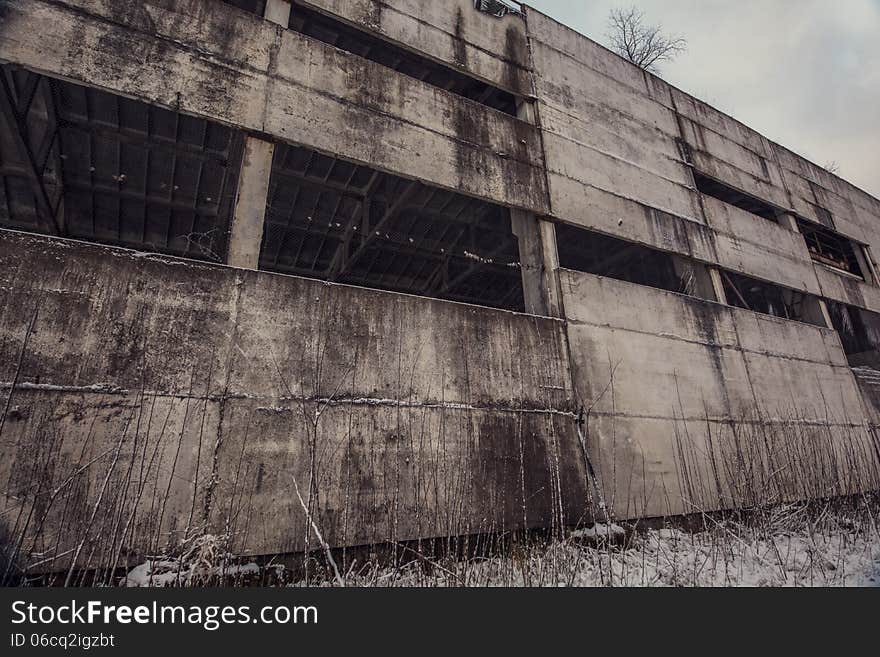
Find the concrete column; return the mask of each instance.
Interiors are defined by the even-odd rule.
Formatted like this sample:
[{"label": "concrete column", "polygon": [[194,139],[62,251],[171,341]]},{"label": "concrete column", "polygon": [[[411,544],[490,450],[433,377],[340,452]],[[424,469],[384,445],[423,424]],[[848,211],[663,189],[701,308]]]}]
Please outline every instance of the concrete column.
[{"label": "concrete column", "polygon": [[545,271],[544,254],[539,224],[533,214],[519,210],[511,210],[511,221],[512,231],[518,240],[519,256],[526,312],[532,314],[545,316],[549,315],[549,306],[545,284]]},{"label": "concrete column", "polygon": [[259,259],[264,227],[270,176],[275,147],[273,143],[248,136],[245,142],[228,248],[227,264],[239,268],[258,269]]},{"label": "concrete column", "polygon": [[289,0],[267,0],[264,15],[265,19],[288,28],[291,11],[291,5]]},{"label": "concrete column", "polygon": [[531,314],[554,317],[561,317],[562,313],[558,276],[558,258],[555,228],[553,223],[538,219],[531,213],[518,210],[511,210],[511,219],[512,229],[518,240],[526,312]]},{"label": "concrete column", "polygon": [[779,222],[782,226],[787,228],[792,231],[798,233],[800,232],[795,215],[788,213],[786,213],[779,216]]},{"label": "concrete column", "polygon": [[818,305],[827,328],[835,330],[827,305],[824,299],[818,299]]},{"label": "concrete column", "polygon": [[[511,218],[512,230],[518,238],[524,295],[527,313],[553,317],[562,317],[561,295],[558,276],[559,263],[554,224],[539,218],[534,214],[519,210],[511,210]],[[517,107],[517,118],[532,125],[536,124],[536,111],[535,102],[520,98]]]},{"label": "concrete column", "polygon": [[[249,136],[246,137],[228,248],[227,264],[236,267],[254,269],[258,268],[265,220],[269,183],[275,147],[273,143]],[[267,0],[264,11],[264,18],[285,28],[289,25],[291,6],[290,0]]]},{"label": "concrete column", "polygon": [[555,225],[551,222],[539,219],[538,224],[541,240],[544,268],[543,287],[545,291],[549,317],[563,318],[563,307],[559,271],[560,267],[558,253]]},{"label": "concrete column", "polygon": [[720,270],[715,267],[710,267],[708,268],[715,296],[718,302],[725,305],[729,305],[724,287]]}]

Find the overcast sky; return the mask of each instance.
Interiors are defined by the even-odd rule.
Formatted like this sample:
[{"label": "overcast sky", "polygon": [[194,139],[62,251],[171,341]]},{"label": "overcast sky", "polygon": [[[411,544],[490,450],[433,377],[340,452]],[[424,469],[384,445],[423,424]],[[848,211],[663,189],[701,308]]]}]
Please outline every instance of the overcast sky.
[{"label": "overcast sky", "polygon": [[648,21],[689,39],[689,50],[674,63],[661,66],[662,78],[731,115],[770,138],[821,165],[837,161],[841,176],[880,198],[880,0],[634,0],[529,0],[525,3],[607,46],[607,19],[610,8],[635,5],[644,11]]}]

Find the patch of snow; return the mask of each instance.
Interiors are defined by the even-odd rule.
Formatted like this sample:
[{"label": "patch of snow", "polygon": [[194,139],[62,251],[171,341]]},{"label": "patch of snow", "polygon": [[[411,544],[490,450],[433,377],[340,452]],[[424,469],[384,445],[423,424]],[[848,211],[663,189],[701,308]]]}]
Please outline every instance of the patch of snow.
[{"label": "patch of snow", "polygon": [[571,538],[576,539],[585,539],[612,538],[623,538],[626,534],[626,530],[621,526],[612,523],[611,525],[598,524],[593,527],[575,531],[571,533]]}]

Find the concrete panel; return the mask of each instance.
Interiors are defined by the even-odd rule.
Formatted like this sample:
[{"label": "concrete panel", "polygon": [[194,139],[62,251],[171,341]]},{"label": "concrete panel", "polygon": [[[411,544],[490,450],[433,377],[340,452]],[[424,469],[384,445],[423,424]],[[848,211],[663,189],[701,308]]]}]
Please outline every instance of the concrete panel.
[{"label": "concrete panel", "polygon": [[[248,554],[276,554],[305,548],[305,518],[291,485],[296,480],[308,498],[310,472],[316,479],[315,517],[333,546],[578,523],[586,512],[584,463],[578,437],[563,321],[163,257],[0,230],[0,387],[15,390],[0,435],[0,475],[10,482],[7,508],[49,508],[45,492],[57,489],[92,455],[100,457],[77,474],[76,526],[58,539],[58,554],[69,554],[85,535],[83,566],[112,566],[122,542],[126,565],[197,532],[234,533],[235,545]],[[33,554],[46,547],[42,529],[12,524],[11,536],[23,535]],[[46,514],[46,535],[56,535],[68,516]],[[116,444],[120,455],[103,492],[103,477]],[[100,510],[86,535],[75,533],[93,508]],[[61,558],[34,566],[38,571],[63,569],[67,563]],[[159,523],[154,505],[164,502],[166,510]],[[30,495],[34,481],[46,486]]]},{"label": "concrete panel", "polygon": [[376,33],[390,41],[477,77],[520,96],[531,96],[533,92],[529,72],[528,51],[523,18],[512,15],[499,19],[475,10],[471,0],[447,0],[441,3],[427,3],[414,0],[308,0],[304,4],[341,19],[357,27]]},{"label": "concrete panel", "polygon": [[685,140],[697,151],[702,152],[713,158],[721,160],[753,177],[778,188],[784,190],[782,179],[779,166],[774,161],[727,138],[687,118],[681,117],[681,123]]},{"label": "concrete panel", "polygon": [[849,367],[831,367],[827,364],[803,360],[769,358],[753,352],[746,352],[744,356],[747,362],[750,379],[755,389],[759,408],[764,418],[770,420],[786,420],[832,424],[859,424],[864,418],[859,391]]},{"label": "concrete panel", "polygon": [[774,143],[772,149],[775,156],[779,161],[782,167],[803,178],[850,201],[857,207],[876,217],[880,217],[880,200],[820,166],[805,159],[792,151]]},{"label": "concrete panel", "polygon": [[37,385],[14,392],[0,439],[0,480],[2,484],[4,513],[0,520],[8,536],[23,537],[18,563],[31,566],[30,574],[51,571],[105,567],[133,567],[147,556],[198,532],[204,526],[206,493],[211,477],[212,454],[219,420],[218,403],[207,400],[63,390]]},{"label": "concrete panel", "polygon": [[217,1],[189,0],[181,5],[146,5],[135,11],[99,0],[71,0],[61,3],[4,0],[6,15],[0,34],[2,58],[50,75],[62,77],[311,147],[389,171],[539,213],[547,211],[538,132],[528,124],[262,20],[235,12]]},{"label": "concrete panel", "polygon": [[830,299],[875,312],[880,312],[880,288],[848,275],[842,274],[817,263],[815,270],[823,296]]},{"label": "concrete panel", "polygon": [[[317,521],[327,541],[334,545],[365,545],[430,537],[466,535],[525,527],[551,527],[561,521],[577,523],[586,511],[583,462],[571,419],[551,416],[449,408],[339,405],[325,408],[314,425],[314,405],[256,409],[253,402],[233,402],[224,417],[224,436],[217,499],[226,501],[213,509],[213,523],[223,527],[228,521],[235,533],[234,550],[240,554],[267,554],[302,551],[306,546],[306,517],[296,489],[308,506],[309,474]],[[312,534],[311,547],[317,547]]]},{"label": "concrete panel", "polygon": [[[646,93],[646,77],[643,71],[629,62],[578,32],[531,8],[526,8],[527,13],[529,37],[533,42],[533,50],[537,51],[549,48],[556,51],[555,55],[545,52],[542,57],[564,57],[582,66],[587,67],[616,83],[627,86],[632,92]],[[552,72],[550,68],[535,65],[536,69],[545,73]],[[535,55],[537,63],[541,56]]]},{"label": "concrete panel", "polygon": [[157,391],[170,394],[216,394],[222,388],[232,333],[236,279],[233,272],[195,262],[154,256],[136,257],[130,252],[70,241],[55,240],[0,230],[0,381],[11,381],[15,375],[18,356],[30,323],[36,315],[20,372],[20,380],[56,386]]},{"label": "concrete panel", "polygon": [[[616,496],[615,511],[624,515],[686,513],[747,503],[747,495],[736,487],[737,450],[748,448],[754,470],[770,478],[766,462],[775,452],[761,445],[763,440],[786,441],[787,449],[818,427],[827,446],[800,453],[784,470],[802,484],[791,468],[820,468],[828,448],[845,452],[850,447],[842,436],[848,432],[860,433],[864,416],[860,393],[834,331],[774,318],[624,282],[563,270],[560,274],[565,309],[568,318],[575,392],[590,413],[588,449],[601,468],[600,478],[609,497]],[[713,457],[728,470],[720,487],[709,479]],[[798,496],[796,489],[774,481],[787,496]],[[713,455],[721,438],[725,446],[721,454]],[[749,494],[762,490],[758,481]],[[841,485],[837,480],[821,485]]]},{"label": "concrete panel", "polygon": [[783,174],[792,197],[795,209],[804,217],[814,222],[827,224],[827,213],[831,214],[835,230],[840,233],[862,243],[869,243],[874,233],[871,225],[880,215],[868,215],[869,219],[865,220],[865,211],[855,205],[849,200],[787,169],[783,169]]},{"label": "concrete panel", "polygon": [[789,199],[786,191],[770,182],[765,178],[758,177],[704,151],[697,150],[693,151],[693,164],[697,170],[734,188],[782,209],[790,209]]},{"label": "concrete panel", "polygon": [[714,254],[721,267],[791,288],[819,295],[820,291],[812,262],[803,239],[798,233],[710,197],[703,197],[703,206],[707,222],[714,231]]},{"label": "concrete panel", "polygon": [[681,116],[701,125],[743,147],[765,157],[770,158],[769,142],[758,133],[735,119],[723,113],[704,102],[678,89],[671,87],[672,96],[676,110]]},{"label": "concrete panel", "polygon": [[[252,273],[246,276],[239,303],[235,354],[231,367],[230,392],[275,397],[302,395],[442,404],[447,403],[478,407],[488,406],[544,410],[570,407],[572,394],[565,350],[564,323],[471,306],[305,280]],[[278,308],[291,308],[289,313],[278,313]]]},{"label": "concrete panel", "polygon": [[[585,147],[563,137],[550,133],[544,133],[544,142],[548,170],[551,175],[561,175],[590,187],[594,187],[678,216],[698,220],[699,215],[695,210],[697,205],[694,191],[683,184],[662,178],[649,171],[617,158]],[[555,189],[551,187],[554,194],[551,205],[555,214],[560,215]]]},{"label": "concrete panel", "polygon": [[549,105],[541,104],[541,126],[548,132],[573,142],[572,148],[584,149],[585,153],[592,151],[614,157],[624,162],[653,173],[665,179],[690,188],[692,184],[691,174],[683,164],[674,138],[648,125],[605,107],[595,106],[595,114],[613,114],[613,119],[608,121],[596,121],[591,118],[585,119]]}]

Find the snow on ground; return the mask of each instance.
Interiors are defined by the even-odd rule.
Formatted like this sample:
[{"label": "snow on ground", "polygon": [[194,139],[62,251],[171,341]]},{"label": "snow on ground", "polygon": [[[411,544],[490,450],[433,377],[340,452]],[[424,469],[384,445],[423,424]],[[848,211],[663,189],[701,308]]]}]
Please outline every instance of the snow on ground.
[{"label": "snow on ground", "polygon": [[[397,568],[355,563],[344,569],[346,586],[370,587],[501,586],[507,587],[562,586],[588,587],[609,586],[642,587],[795,587],[828,586],[867,587],[880,586],[880,530],[875,512],[844,516],[823,512],[817,519],[801,506],[778,510],[760,522],[745,524],[707,519],[710,529],[692,533],[673,528],[636,531],[616,525],[599,525],[571,533],[567,539],[529,548],[517,548],[504,555],[460,561],[449,559],[435,561],[423,556]],[[123,586],[183,586],[208,583],[217,576],[226,581],[259,583],[261,569],[253,563],[230,567],[229,555],[223,555],[224,566],[213,564],[200,553],[198,560],[157,558],[135,568],[124,578]],[[332,578],[309,579],[308,585],[333,585]],[[327,573],[316,561],[312,573]]]},{"label": "snow on ground", "polygon": [[122,585],[126,587],[180,587],[197,586],[206,581],[210,581],[214,578],[223,577],[233,579],[252,576],[260,576],[260,567],[255,562],[237,566],[216,567],[205,570],[199,570],[194,567],[179,560],[164,560],[158,559],[148,561],[135,567],[125,577]]},{"label": "snow on ground", "polygon": [[530,586],[718,587],[865,587],[880,586],[880,534],[875,527],[850,528],[843,526],[817,528],[807,524],[797,531],[778,530],[768,534],[737,525],[728,526],[720,523],[710,531],[690,533],[675,528],[636,533],[626,548],[583,545],[582,539],[618,535],[617,528],[600,526],[572,536],[574,540],[558,541],[543,549],[532,550],[525,556],[506,556],[460,563],[439,563],[428,576],[423,563],[413,563],[401,568],[372,569],[346,578],[349,586]]}]

